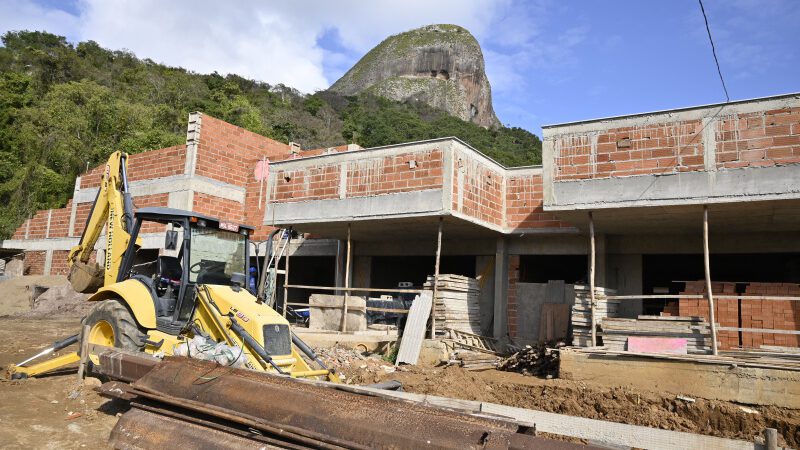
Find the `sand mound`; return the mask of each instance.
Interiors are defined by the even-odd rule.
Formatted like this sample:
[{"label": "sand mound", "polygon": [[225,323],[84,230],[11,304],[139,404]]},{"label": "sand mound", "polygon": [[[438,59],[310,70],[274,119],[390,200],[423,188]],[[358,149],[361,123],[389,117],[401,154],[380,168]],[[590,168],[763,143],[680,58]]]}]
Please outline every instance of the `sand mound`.
[{"label": "sand mound", "polygon": [[31,310],[29,286],[37,285],[46,286],[58,286],[67,283],[66,277],[62,275],[56,275],[52,276],[22,276],[0,281],[0,316],[12,315],[29,311]]},{"label": "sand mound", "polygon": [[95,303],[87,301],[89,295],[75,292],[69,283],[65,283],[52,287],[35,299],[32,306],[29,311],[17,314],[17,316],[29,318],[62,317],[82,317],[87,314]]}]

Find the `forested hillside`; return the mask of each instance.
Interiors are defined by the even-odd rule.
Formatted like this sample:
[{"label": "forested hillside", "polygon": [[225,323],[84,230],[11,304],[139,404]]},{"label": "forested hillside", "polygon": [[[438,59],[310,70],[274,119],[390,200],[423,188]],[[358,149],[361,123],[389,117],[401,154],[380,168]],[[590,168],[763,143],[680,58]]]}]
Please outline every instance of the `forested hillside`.
[{"label": "forested hillside", "polygon": [[197,74],[180,68],[168,67],[123,51],[108,51],[92,41],[71,45],[65,38],[42,32],[16,32],[4,34],[0,51],[0,205],[0,238],[6,238],[30,214],[38,209],[63,206],[71,194],[75,177],[88,167],[103,162],[114,149],[132,153],[179,144],[185,142],[186,122],[189,112],[198,110],[277,140],[298,142],[305,148],[327,147],[352,142],[368,147],[446,136],[457,136],[501,163],[512,166],[540,163],[541,145],[539,138],[520,128],[485,129],[418,103],[400,103],[370,96],[344,97],[328,91],[305,95],[287,86],[266,84],[233,75]]}]

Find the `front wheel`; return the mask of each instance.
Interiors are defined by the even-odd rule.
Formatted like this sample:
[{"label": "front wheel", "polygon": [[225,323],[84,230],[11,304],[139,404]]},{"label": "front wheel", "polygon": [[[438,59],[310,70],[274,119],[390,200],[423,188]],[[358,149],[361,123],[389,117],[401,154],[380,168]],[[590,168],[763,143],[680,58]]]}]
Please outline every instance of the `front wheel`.
[{"label": "front wheel", "polygon": [[[142,351],[147,333],[139,327],[128,308],[118,299],[100,301],[90,312],[83,321],[83,325],[89,325],[88,335],[80,338],[89,340],[89,344],[123,349],[133,351]],[[99,362],[95,360],[93,364]]]}]

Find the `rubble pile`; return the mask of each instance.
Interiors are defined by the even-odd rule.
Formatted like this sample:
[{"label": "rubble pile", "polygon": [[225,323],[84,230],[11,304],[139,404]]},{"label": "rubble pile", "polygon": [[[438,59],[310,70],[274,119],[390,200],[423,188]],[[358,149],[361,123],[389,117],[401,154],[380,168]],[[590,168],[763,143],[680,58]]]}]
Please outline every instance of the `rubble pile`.
[{"label": "rubble pile", "polygon": [[329,348],[314,348],[315,352],[321,361],[329,368],[334,370],[339,376],[342,381],[348,384],[361,384],[365,382],[371,383],[380,378],[379,376],[395,372],[397,369],[394,365],[386,361],[378,354],[365,354],[355,350],[336,347]]},{"label": "rubble pile", "polygon": [[530,345],[526,345],[523,349],[504,360],[499,364],[498,369],[506,371],[511,371],[533,376],[544,377],[550,379],[558,376],[559,364],[559,350],[566,345],[563,341],[545,343]]}]

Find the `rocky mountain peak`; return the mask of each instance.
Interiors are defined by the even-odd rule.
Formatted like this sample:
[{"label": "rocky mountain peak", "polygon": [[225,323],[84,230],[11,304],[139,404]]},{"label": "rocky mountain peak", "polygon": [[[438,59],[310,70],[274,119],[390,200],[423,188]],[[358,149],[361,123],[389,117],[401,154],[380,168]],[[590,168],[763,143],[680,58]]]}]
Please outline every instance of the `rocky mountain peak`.
[{"label": "rocky mountain peak", "polygon": [[490,85],[486,75],[483,55],[479,44],[469,31],[457,25],[439,24],[425,26],[389,37],[371,50],[342,77],[331,86],[330,90],[346,95],[355,95],[365,91],[397,101],[417,100],[446,111],[452,115],[485,127],[492,127],[500,124],[493,110]]}]

